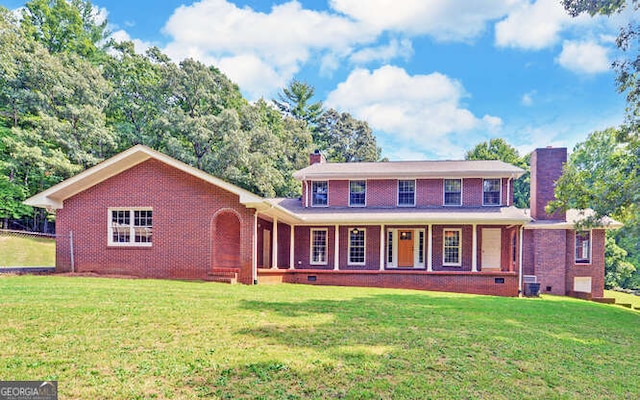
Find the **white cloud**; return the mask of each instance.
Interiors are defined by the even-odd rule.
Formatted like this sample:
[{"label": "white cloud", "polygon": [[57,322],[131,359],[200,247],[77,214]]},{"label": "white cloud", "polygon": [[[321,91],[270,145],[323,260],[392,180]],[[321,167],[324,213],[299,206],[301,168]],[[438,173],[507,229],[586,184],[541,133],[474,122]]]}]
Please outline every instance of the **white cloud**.
[{"label": "white cloud", "polygon": [[406,60],[410,58],[413,54],[413,50],[411,41],[407,39],[403,39],[399,41],[394,39],[388,45],[366,48],[356,52],[350,57],[351,61],[357,64],[362,64],[374,61],[379,61],[388,62],[393,59],[400,57]]},{"label": "white cloud", "polygon": [[580,42],[572,41],[564,41],[562,51],[555,61],[565,68],[576,73],[591,74],[606,72],[610,70],[611,64],[608,55],[608,49],[596,43],[585,41]]},{"label": "white cloud", "polygon": [[[256,93],[258,88],[249,86],[259,81],[262,90],[273,91],[299,71],[301,66],[311,61],[312,54],[322,58],[322,53],[348,53],[351,46],[371,42],[376,39],[377,31],[340,15],[304,9],[296,0],[273,6],[269,13],[258,12],[248,7],[240,8],[225,0],[204,0],[190,5],[177,8],[164,27],[164,31],[174,39],[164,50],[173,60],[180,60],[188,56],[215,59],[229,59],[226,66],[220,65],[224,73],[235,78],[243,89]],[[253,66],[260,64],[268,67],[267,76],[258,68],[244,66],[231,60],[250,60]],[[234,73],[231,67],[245,69],[240,73]],[[269,89],[265,83],[275,77]]]},{"label": "white cloud", "polygon": [[480,0],[468,1],[463,3],[447,0],[433,0],[429,1],[419,0],[368,0],[365,7],[362,0],[330,0],[330,7],[361,22],[374,27],[379,31],[393,31],[413,35],[429,35],[438,40],[455,41],[463,41],[475,38],[485,30],[488,21],[504,16],[510,7],[514,0]]},{"label": "white cloud", "polygon": [[538,93],[534,90],[531,91],[524,94],[523,95],[521,99],[521,104],[524,106],[532,106],[534,102],[534,96]]},{"label": "white cloud", "polygon": [[129,34],[124,30],[120,29],[112,32],[110,37],[118,42],[129,41],[133,42],[135,52],[141,54],[145,52],[149,48],[154,45],[150,42],[144,41],[139,39],[135,39],[131,38]]},{"label": "white cloud", "polygon": [[533,3],[526,1],[522,2],[503,20],[497,23],[495,27],[495,40],[497,45],[501,47],[510,47],[536,50],[551,46],[559,40],[561,30],[573,20],[567,13],[558,0],[538,0]]},{"label": "white cloud", "polygon": [[346,80],[330,93],[325,103],[327,106],[350,112],[354,117],[367,121],[383,142],[392,142],[396,144],[409,144],[413,150],[443,156],[460,156],[469,144],[458,141],[453,143],[453,138],[473,130],[496,130],[502,123],[500,118],[488,115],[478,118],[461,104],[461,100],[467,95],[459,82],[437,72],[427,75],[410,75],[402,68],[391,66],[385,66],[373,71],[360,68],[353,71]]}]

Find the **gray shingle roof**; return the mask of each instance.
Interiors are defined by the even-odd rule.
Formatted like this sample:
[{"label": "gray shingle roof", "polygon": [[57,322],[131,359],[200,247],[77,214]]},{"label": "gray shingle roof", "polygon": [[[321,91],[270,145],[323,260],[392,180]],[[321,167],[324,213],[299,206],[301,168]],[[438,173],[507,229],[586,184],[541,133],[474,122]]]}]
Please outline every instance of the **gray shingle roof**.
[{"label": "gray shingle roof", "polygon": [[522,175],[525,170],[504,162],[495,160],[440,160],[438,161],[409,161],[375,162],[331,163],[317,163],[297,171],[293,175],[297,180],[318,179],[404,179],[449,177],[454,178],[507,178],[512,177],[516,178]]}]

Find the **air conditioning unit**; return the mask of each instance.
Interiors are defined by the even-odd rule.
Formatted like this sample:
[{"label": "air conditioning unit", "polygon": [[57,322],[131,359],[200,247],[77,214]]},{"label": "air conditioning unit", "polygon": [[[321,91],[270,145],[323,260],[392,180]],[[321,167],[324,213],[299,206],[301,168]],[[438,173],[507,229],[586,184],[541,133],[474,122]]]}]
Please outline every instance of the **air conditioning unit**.
[{"label": "air conditioning unit", "polygon": [[523,275],[523,283],[537,283],[537,277],[534,275]]}]

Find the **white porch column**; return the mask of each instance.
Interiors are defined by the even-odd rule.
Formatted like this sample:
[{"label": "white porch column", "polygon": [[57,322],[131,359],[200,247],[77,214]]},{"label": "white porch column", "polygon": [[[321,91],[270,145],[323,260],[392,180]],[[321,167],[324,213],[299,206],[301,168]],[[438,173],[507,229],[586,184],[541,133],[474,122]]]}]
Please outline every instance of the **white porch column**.
[{"label": "white porch column", "polygon": [[278,267],[278,221],[277,217],[273,217],[273,227],[272,250],[272,264],[271,268],[273,269],[277,269]]},{"label": "white porch column", "polygon": [[385,234],[385,225],[381,225],[380,228],[380,270],[382,271],[384,270],[385,260],[385,249],[386,245]]},{"label": "white porch column", "polygon": [[476,272],[478,271],[477,266],[477,255],[478,251],[477,240],[477,226],[476,224],[472,224],[472,230],[473,228],[472,235],[472,272]]},{"label": "white porch column", "polygon": [[427,271],[433,271],[433,261],[432,263],[433,247],[432,249],[433,240],[432,225],[428,225],[427,228],[428,231],[427,236],[428,247],[427,250]]},{"label": "white porch column", "polygon": [[258,224],[258,212],[256,209],[254,216],[253,236],[252,241],[252,270],[253,284],[258,284],[257,273],[257,246]]},{"label": "white porch column", "polygon": [[289,269],[294,269],[295,263],[294,245],[295,235],[295,226],[291,224],[290,229],[290,246],[289,253],[290,257],[289,262]]},{"label": "white porch column", "polygon": [[334,245],[334,270],[339,270],[339,226],[335,224]]}]

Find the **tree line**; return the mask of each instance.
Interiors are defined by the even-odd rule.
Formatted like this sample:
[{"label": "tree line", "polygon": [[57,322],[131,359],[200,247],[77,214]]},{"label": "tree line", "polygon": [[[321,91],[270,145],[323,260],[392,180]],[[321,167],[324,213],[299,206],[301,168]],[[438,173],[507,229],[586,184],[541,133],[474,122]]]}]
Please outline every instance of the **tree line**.
[{"label": "tree line", "polygon": [[86,0],[34,0],[26,3],[18,17],[2,6],[0,11],[0,220],[5,228],[10,221],[30,230],[43,230],[53,216],[23,205],[24,199],[136,144],[143,144],[263,196],[296,196],[301,191],[291,172],[307,166],[309,153],[315,149],[323,150],[331,161],[378,161],[381,153],[375,137],[366,122],[354,119],[351,115],[331,109],[325,110],[321,102],[312,102],[313,87],[295,80],[273,101],[262,99],[252,103],[243,98],[238,86],[216,68],[189,58],[175,64],[155,46],[142,54],[136,53],[132,42],[118,43],[110,39],[106,20],[101,22],[92,3]]}]

